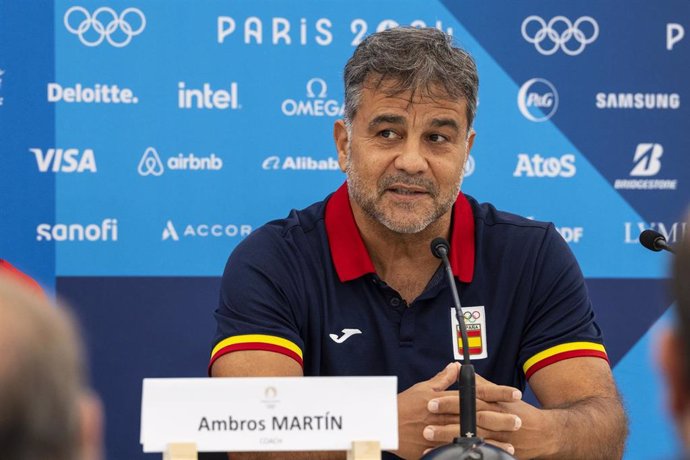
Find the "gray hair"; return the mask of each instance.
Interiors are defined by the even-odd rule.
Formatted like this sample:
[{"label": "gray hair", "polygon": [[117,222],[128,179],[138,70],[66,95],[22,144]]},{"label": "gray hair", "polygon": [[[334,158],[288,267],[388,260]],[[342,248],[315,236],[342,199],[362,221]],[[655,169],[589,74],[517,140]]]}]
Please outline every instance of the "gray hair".
[{"label": "gray hair", "polygon": [[85,386],[82,351],[73,322],[64,310],[20,286],[6,275],[0,275],[0,450],[2,457],[17,460],[38,460],[42,459],[73,460],[80,457],[80,429],[79,398]]},{"label": "gray hair", "polygon": [[466,100],[467,131],[472,125],[477,107],[478,77],[476,65],[472,57],[464,49],[454,46],[452,37],[434,28],[398,27],[370,35],[358,45],[353,55],[346,64],[344,73],[345,93],[345,123],[349,128],[357,112],[364,84],[369,76],[377,77],[376,88],[380,86],[383,81],[392,82],[391,95],[411,91],[413,96],[418,90],[427,96],[439,96],[453,100],[462,99]]}]

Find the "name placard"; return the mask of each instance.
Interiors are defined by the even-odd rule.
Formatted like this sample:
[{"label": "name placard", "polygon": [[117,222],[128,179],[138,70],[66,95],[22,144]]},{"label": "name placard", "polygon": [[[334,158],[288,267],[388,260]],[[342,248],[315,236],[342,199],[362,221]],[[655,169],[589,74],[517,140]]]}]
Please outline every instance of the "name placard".
[{"label": "name placard", "polygon": [[143,379],[143,385],[140,441],[145,452],[163,452],[169,443],[194,442],[200,452],[349,450],[353,441],[379,441],[383,450],[398,449],[397,410],[397,377],[263,377],[258,378],[197,378]]}]

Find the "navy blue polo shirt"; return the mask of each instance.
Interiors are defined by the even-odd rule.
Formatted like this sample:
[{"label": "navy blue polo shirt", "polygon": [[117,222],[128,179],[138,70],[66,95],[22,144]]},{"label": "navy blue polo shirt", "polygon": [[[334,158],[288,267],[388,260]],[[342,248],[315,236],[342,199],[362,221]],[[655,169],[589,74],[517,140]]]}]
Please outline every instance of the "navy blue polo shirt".
[{"label": "navy blue polo shirt", "polygon": [[[461,348],[451,294],[443,271],[440,266],[420,296],[407,306],[399,294],[378,277],[352,214],[347,188],[345,183],[332,196],[301,211],[293,210],[287,218],[270,222],[249,235],[230,255],[222,280],[220,303],[215,315],[218,327],[210,365],[223,354],[241,350],[266,350],[287,355],[301,365],[305,376],[397,375],[399,392],[430,378],[460,356]],[[526,380],[539,369],[561,360],[584,355],[607,359],[581,272],[571,251],[552,224],[534,221],[500,211],[460,193],[453,207],[450,260],[470,337],[469,347],[477,372],[492,382],[524,389]]]}]

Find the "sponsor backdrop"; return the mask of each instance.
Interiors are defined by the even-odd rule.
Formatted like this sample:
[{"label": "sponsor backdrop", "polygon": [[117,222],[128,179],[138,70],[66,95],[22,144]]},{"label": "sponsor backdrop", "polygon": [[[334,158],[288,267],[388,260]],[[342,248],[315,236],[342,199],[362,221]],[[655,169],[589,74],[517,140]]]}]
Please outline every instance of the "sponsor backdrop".
[{"label": "sponsor backdrop", "polygon": [[400,24],[437,27],[451,34],[477,58],[481,83],[475,142],[463,191],[506,210],[554,222],[580,261],[604,331],[614,372],[630,414],[631,432],[626,459],[642,459],[677,449],[664,409],[650,339],[672,301],[665,293],[668,257],[646,251],[636,242],[642,228],[656,228],[673,244],[687,231],[680,219],[688,202],[690,178],[688,119],[690,5],[685,1],[482,2],[446,1],[300,1],[207,2],[154,0],[22,2],[4,0],[0,2],[0,212],[0,254],[75,306],[88,340],[93,380],[107,407],[107,443],[109,459],[145,458],[138,441],[141,378],[145,376],[205,376],[219,281],[228,253],[257,226],[324,197],[342,182],[331,135],[333,122],[343,113],[342,67],[356,45],[370,33]]}]

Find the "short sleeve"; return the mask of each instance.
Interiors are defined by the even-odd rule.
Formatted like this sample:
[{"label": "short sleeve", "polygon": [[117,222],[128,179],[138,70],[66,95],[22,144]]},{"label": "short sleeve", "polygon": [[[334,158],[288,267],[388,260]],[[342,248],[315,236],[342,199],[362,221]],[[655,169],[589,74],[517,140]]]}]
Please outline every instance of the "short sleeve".
[{"label": "short sleeve", "polygon": [[278,229],[267,226],[255,231],[234,250],[226,265],[222,279],[219,305],[215,313],[217,328],[209,366],[209,373],[214,362],[220,357],[231,352],[245,350],[263,350],[282,354],[291,358],[303,366],[304,343],[300,335],[300,322],[295,311],[295,305],[299,304],[298,285],[298,269],[289,244]]},{"label": "short sleeve", "polygon": [[582,273],[573,254],[565,241],[551,224],[546,230],[545,236],[536,258],[531,299],[522,339],[519,361],[527,380],[537,371],[549,365],[562,360],[578,357],[597,357],[608,360],[603,343],[602,333],[595,321],[595,317]]}]

